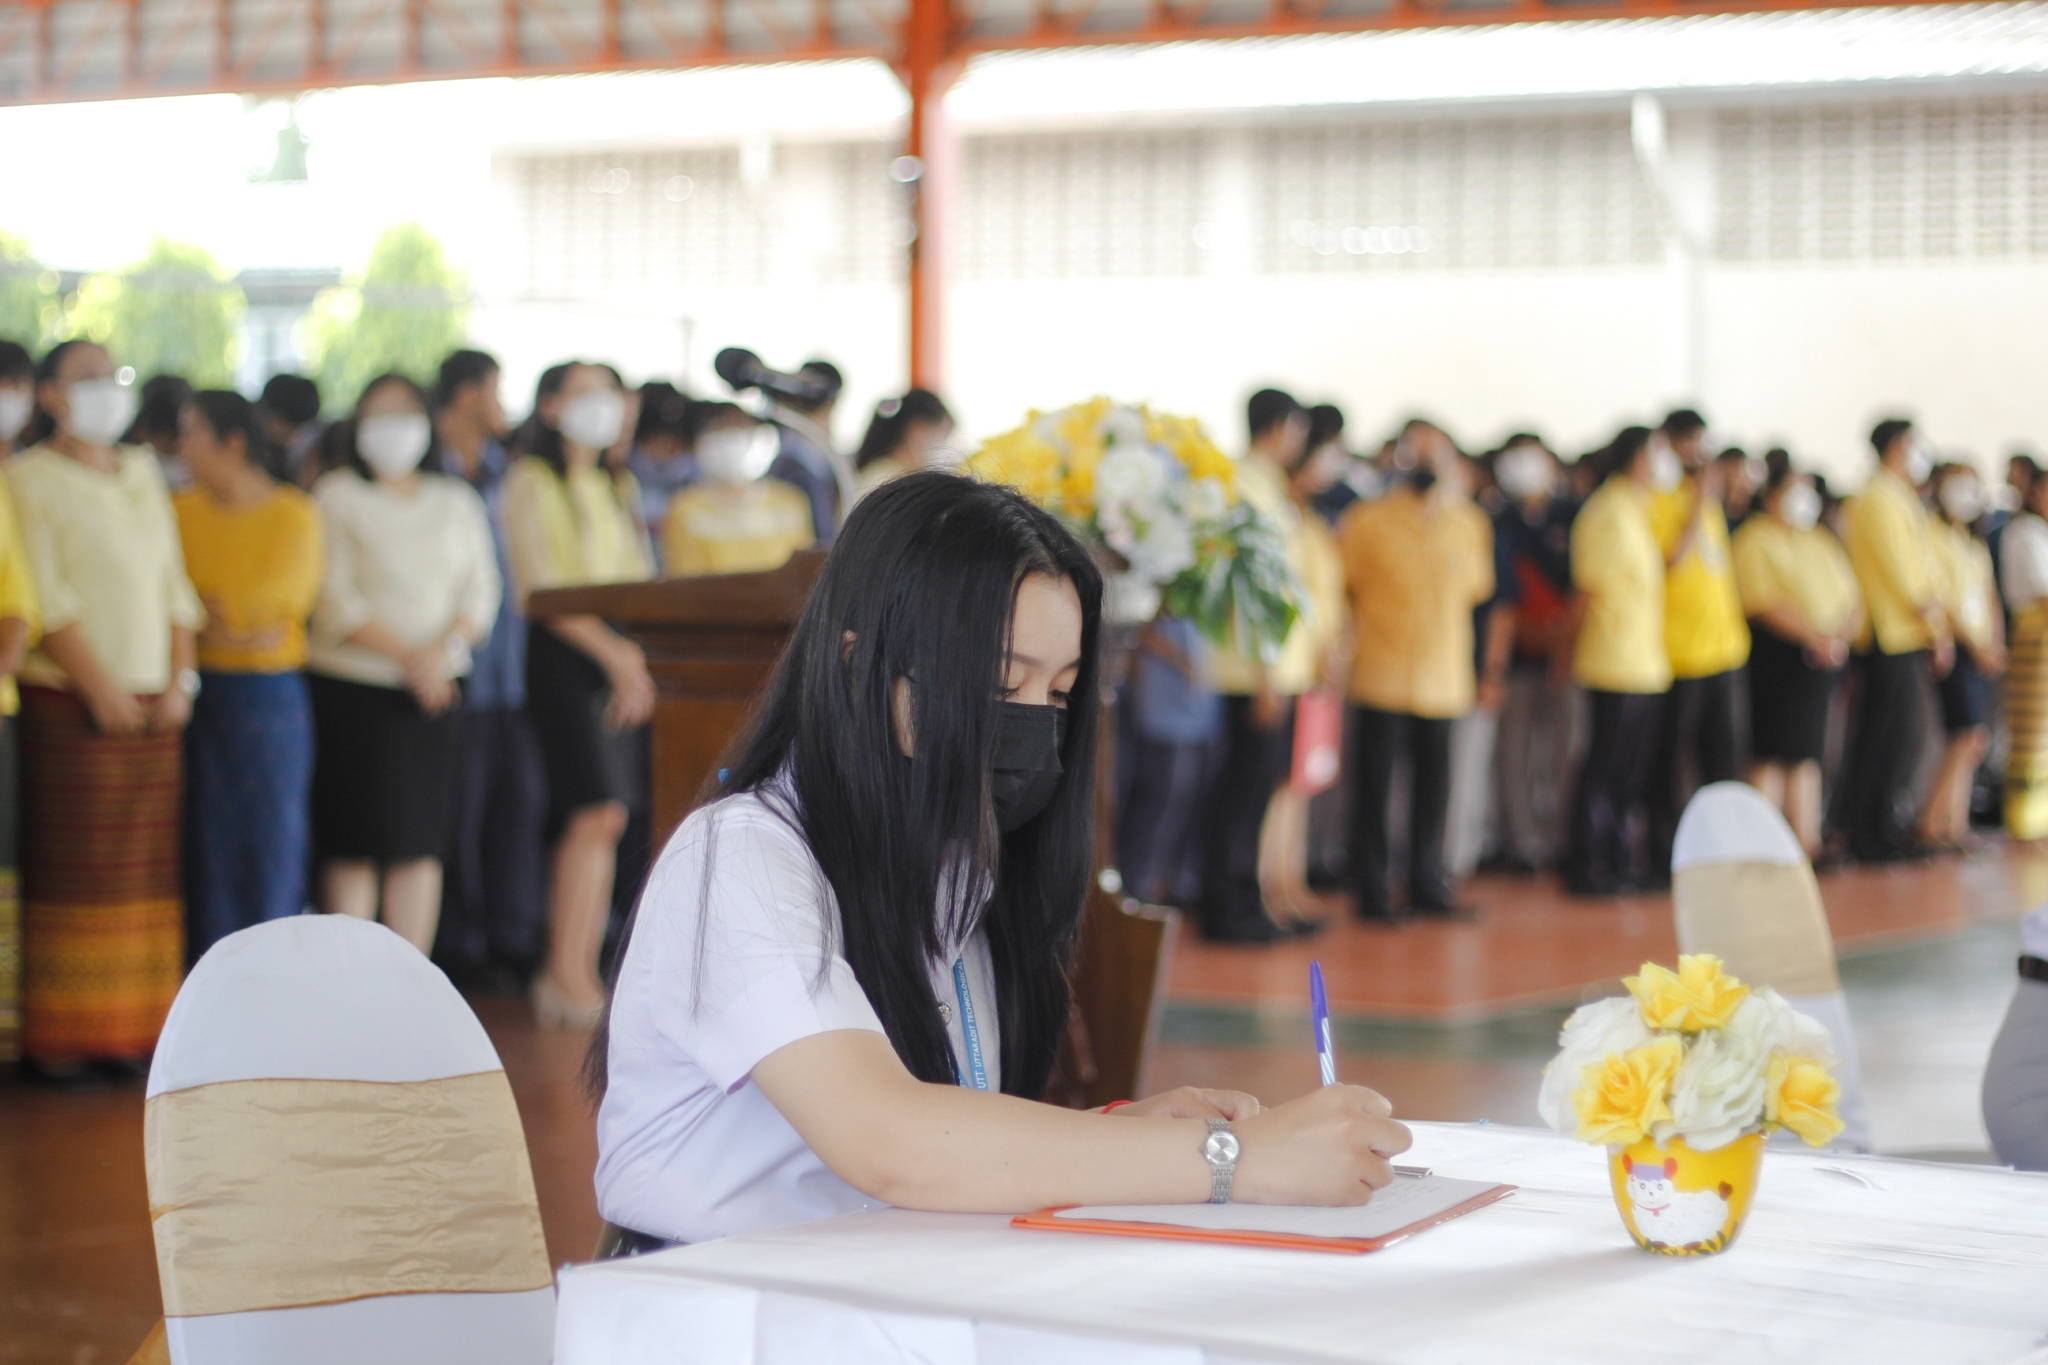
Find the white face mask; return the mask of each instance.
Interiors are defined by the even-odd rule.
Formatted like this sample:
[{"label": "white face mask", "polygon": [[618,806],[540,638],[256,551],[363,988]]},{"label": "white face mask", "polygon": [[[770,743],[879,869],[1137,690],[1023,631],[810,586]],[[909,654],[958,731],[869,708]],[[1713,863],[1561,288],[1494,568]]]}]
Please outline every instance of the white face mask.
[{"label": "white face mask", "polygon": [[71,384],[66,392],[70,413],[62,425],[71,436],[89,445],[106,446],[118,441],[134,420],[138,407],[138,400],[131,387],[112,378],[81,381]]},{"label": "white face mask", "polygon": [[709,480],[729,484],[744,484],[756,478],[757,443],[766,428],[728,427],[706,433],[696,442],[695,457],[699,472]]},{"label": "white face mask", "polygon": [[602,451],[616,444],[622,431],[626,402],[622,394],[609,390],[594,390],[579,395],[565,402],[560,413],[559,428],[563,436],[586,449]]},{"label": "white face mask", "polygon": [[33,394],[25,388],[0,388],[0,453],[4,453],[25,426],[34,406]]},{"label": "white face mask", "polygon": [[1794,528],[1802,531],[1811,529],[1817,524],[1821,509],[1821,497],[1811,485],[1801,483],[1789,488],[1782,496],[1780,504],[1780,514],[1785,521]]},{"label": "white face mask", "polygon": [[1524,501],[1548,495],[1552,491],[1554,479],[1551,459],[1540,447],[1526,445],[1516,447],[1502,454],[1496,464],[1496,479],[1503,492],[1516,501]]},{"label": "white face mask", "polygon": [[402,480],[417,469],[431,445],[431,427],[426,415],[413,413],[384,413],[362,418],[356,433],[356,446],[364,461],[379,480],[391,482]]},{"label": "white face mask", "polygon": [[1905,462],[1905,473],[1909,482],[1916,486],[1923,485],[1932,472],[1934,461],[1932,454],[1923,442],[1916,440],[1909,446]]},{"label": "white face mask", "polygon": [[1951,477],[1941,486],[1940,499],[1944,510],[1959,523],[1974,523],[1984,510],[1984,497],[1982,487],[1975,478]]},{"label": "white face mask", "polygon": [[1667,446],[1659,444],[1652,450],[1651,479],[1653,488],[1660,493],[1667,493],[1676,489],[1682,480],[1684,472],[1682,463],[1676,452]]}]

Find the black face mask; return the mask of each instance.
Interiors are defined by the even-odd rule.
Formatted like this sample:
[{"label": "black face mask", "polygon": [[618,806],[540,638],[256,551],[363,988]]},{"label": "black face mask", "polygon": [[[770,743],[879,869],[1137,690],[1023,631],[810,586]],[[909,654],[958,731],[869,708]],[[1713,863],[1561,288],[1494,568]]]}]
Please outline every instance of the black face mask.
[{"label": "black face mask", "polygon": [[1066,724],[1065,708],[1004,702],[1000,706],[991,797],[994,816],[1000,833],[1009,834],[1041,814],[1056,791],[1063,772],[1060,756]]}]

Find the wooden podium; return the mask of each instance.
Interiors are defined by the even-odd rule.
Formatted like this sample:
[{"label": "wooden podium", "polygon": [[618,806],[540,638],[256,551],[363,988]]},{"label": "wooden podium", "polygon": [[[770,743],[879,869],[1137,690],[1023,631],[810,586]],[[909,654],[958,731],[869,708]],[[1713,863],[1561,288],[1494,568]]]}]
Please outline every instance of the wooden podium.
[{"label": "wooden podium", "polygon": [[[534,594],[527,607],[531,618],[598,615],[641,645],[658,689],[651,728],[653,844],[656,850],[708,790],[721,756],[742,725],[803,610],[824,559],[823,551],[806,551],[773,572],[551,590]],[[1109,783],[1111,734],[1106,711],[1098,769],[1097,868],[1088,899],[1074,976],[1074,1011],[1047,1099],[1079,1107],[1095,1107],[1115,1099],[1134,1098],[1163,1002],[1163,985],[1177,918],[1173,911],[1124,899],[1114,867]]]}]

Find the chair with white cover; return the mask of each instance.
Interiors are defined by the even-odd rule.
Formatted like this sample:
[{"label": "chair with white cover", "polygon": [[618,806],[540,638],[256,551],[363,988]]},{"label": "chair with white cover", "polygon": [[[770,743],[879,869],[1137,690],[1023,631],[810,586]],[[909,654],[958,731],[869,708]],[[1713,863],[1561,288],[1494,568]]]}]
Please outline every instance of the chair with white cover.
[{"label": "chair with white cover", "polygon": [[554,1291],[521,1124],[502,1065],[480,1024],[448,980],[408,943],[381,925],[337,915],[280,919],[232,934],[208,951],[182,987],[165,1025],[146,1088],[145,1157],[170,1359],[180,1365],[545,1365],[552,1358]]},{"label": "chair with white cover", "polygon": [[1840,1061],[1842,1132],[1835,1145],[1868,1151],[1869,1131],[1853,1031],[1838,972],[1834,946],[1819,889],[1806,854],[1782,814],[1753,788],[1740,782],[1717,782],[1701,788],[1688,805],[1676,831],[1672,860],[1674,915],[1681,954],[1713,953],[1744,983],[1774,988],[1791,1006],[1826,1026]]}]

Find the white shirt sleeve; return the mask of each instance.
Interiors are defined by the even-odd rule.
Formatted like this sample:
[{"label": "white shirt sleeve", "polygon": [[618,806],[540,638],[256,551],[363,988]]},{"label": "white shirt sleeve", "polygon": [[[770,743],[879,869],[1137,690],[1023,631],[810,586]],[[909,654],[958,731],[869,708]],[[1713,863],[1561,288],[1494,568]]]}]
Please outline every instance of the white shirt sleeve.
[{"label": "white shirt sleeve", "polygon": [[726,1092],[742,1085],[758,1062],[781,1047],[817,1033],[850,1029],[885,1031],[838,946],[836,908],[829,885],[798,830],[751,793],[724,800],[691,817],[665,851],[646,890],[628,957],[643,955],[634,984],[648,990],[653,1028],[666,1045],[688,1056]]},{"label": "white shirt sleeve", "polygon": [[2001,569],[2006,602],[2010,609],[2019,610],[2048,597],[2048,523],[2031,513],[2022,513],[2008,524],[2001,541]]}]

